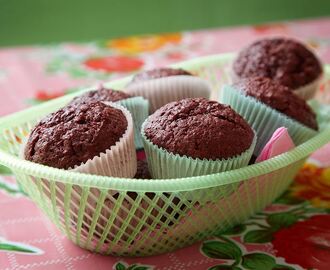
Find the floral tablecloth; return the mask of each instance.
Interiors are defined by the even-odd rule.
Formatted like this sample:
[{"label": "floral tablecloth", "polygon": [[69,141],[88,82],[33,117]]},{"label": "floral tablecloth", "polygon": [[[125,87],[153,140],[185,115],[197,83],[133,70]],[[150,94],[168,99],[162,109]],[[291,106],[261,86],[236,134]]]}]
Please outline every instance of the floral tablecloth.
[{"label": "floral tablecloth", "polygon": [[[75,246],[61,234],[18,187],[7,169],[0,166],[0,269],[107,269],[126,270],[161,269],[211,269],[215,270],[228,269],[236,270],[243,269],[277,270],[292,269],[330,269],[330,144],[311,157],[296,177],[291,187],[283,196],[262,212],[257,214],[244,223],[224,233],[215,234],[212,238],[172,253],[146,258],[122,258],[100,256],[81,249]],[[322,61],[330,63],[330,19],[325,18],[315,20],[202,31],[132,37],[83,43],[65,43],[43,46],[0,49],[0,116],[4,115],[76,90],[82,87],[123,76],[143,68],[151,68],[203,55],[235,51],[257,38],[273,35],[285,35],[297,37],[316,49]]]}]

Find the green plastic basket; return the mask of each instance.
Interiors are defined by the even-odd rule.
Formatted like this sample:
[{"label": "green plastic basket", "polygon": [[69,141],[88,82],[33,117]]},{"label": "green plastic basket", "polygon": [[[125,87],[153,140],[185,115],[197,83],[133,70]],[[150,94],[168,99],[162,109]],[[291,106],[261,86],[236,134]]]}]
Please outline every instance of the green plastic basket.
[{"label": "green plastic basket", "polygon": [[[19,184],[30,197],[69,239],[83,248],[104,254],[142,256],[168,252],[191,244],[244,221],[250,216],[269,204],[286,190],[296,173],[310,154],[330,141],[330,129],[327,125],[318,135],[288,152],[264,162],[238,169],[221,173],[190,178],[155,180],[124,179],[83,174],[52,168],[22,160],[18,156],[21,143],[32,127],[41,117],[57,109],[69,101],[75,94],[59,98],[0,119],[0,164],[7,166],[13,171]],[[229,82],[230,64],[233,58],[232,54],[205,57],[174,65],[191,71],[208,80],[212,85],[214,93],[224,84]],[[104,86],[121,90],[130,78],[126,78],[109,83]],[[208,194],[208,200],[199,200],[199,194]],[[326,68],[328,78],[330,70]]]}]

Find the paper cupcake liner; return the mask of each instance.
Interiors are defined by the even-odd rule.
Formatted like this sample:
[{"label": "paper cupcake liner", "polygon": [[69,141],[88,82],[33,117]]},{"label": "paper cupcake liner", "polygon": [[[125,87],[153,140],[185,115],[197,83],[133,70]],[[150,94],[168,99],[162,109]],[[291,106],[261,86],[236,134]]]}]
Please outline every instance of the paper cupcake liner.
[{"label": "paper cupcake liner", "polygon": [[150,112],[152,113],[159,108],[168,103],[174,101],[180,100],[186,98],[202,97],[209,98],[211,93],[211,88],[208,82],[196,76],[191,76],[182,75],[178,76],[172,76],[145,81],[130,83],[126,88],[128,93],[137,96],[141,96],[149,100],[150,108]]},{"label": "paper cupcake liner", "polygon": [[[132,117],[130,113],[127,109],[120,105],[115,103],[109,102],[102,102],[110,106],[118,109],[122,111],[125,116],[127,120],[127,128],[125,132],[120,139],[116,144],[112,146],[103,153],[100,153],[100,155],[95,157],[80,165],[67,169],[83,173],[100,175],[104,176],[123,177],[131,178],[135,175],[137,168],[136,152],[134,142],[134,130]],[[28,136],[27,136],[25,141],[22,144],[19,156],[24,159],[24,151]]]},{"label": "paper cupcake liner", "polygon": [[138,150],[139,149],[143,148],[143,143],[141,137],[141,127],[146,118],[148,117],[149,113],[149,104],[148,100],[147,100],[142,97],[133,97],[131,98],[130,98],[118,101],[117,103],[123,106],[131,113],[133,121],[134,129],[134,138],[135,146]]},{"label": "paper cupcake liner", "polygon": [[304,86],[298,88],[294,90],[294,93],[298,95],[300,97],[305,100],[309,100],[313,98],[316,95],[317,91],[318,90],[323,77],[321,74],[317,79],[310,83]]},{"label": "paper cupcake liner", "polygon": [[318,132],[281,113],[260,102],[256,99],[252,97],[244,95],[244,93],[229,86],[225,86],[222,91],[222,95],[221,102],[229,105],[247,121],[256,132],[258,140],[254,152],[254,154],[258,156],[263,148],[277,128],[284,127],[288,128],[287,129],[296,146],[306,141],[317,134]]},{"label": "paper cupcake liner", "polygon": [[329,126],[330,122],[330,106],[319,102],[318,100],[313,99],[308,101],[309,106],[312,108],[317,115],[317,121],[319,126],[319,130],[322,131],[326,129]]},{"label": "paper cupcake liner", "polygon": [[[249,149],[241,154],[231,158],[214,160],[198,159],[171,153],[164,149],[159,147],[151,142],[144,134],[144,124],[141,132],[150,172],[154,179],[166,179],[190,177],[217,173],[247,166],[253,153],[257,140],[255,136]],[[195,190],[194,193],[190,192],[181,192],[177,194],[177,196],[191,201],[202,202],[211,201],[229,195],[238,187],[238,183],[211,188],[206,191],[205,189]]]},{"label": "paper cupcake liner", "polygon": [[[136,152],[134,142],[134,130],[132,117],[129,111],[119,104],[108,102],[103,102],[110,106],[121,110],[124,114],[127,120],[127,129],[118,142],[109,149],[97,156],[78,166],[73,169],[68,169],[84,173],[95,174],[105,176],[124,177],[131,178],[135,176],[137,163],[136,158]],[[92,222],[92,218],[97,207],[97,199],[100,196],[100,190],[95,188],[91,188],[87,200],[86,208],[84,210],[82,228],[82,233],[87,235],[91,229]],[[98,220],[95,226],[95,232],[100,236],[102,235],[108,218],[113,215],[116,199],[114,198],[119,192],[115,190],[110,190],[107,195],[100,213],[103,218]],[[105,241],[112,241],[127,217],[127,212],[132,206],[126,199],[119,209],[114,220],[114,224],[109,231]],[[73,189],[70,206],[71,208],[70,212],[75,214],[76,210],[73,205],[79,205],[81,200],[82,192],[81,188],[75,185]],[[124,242],[133,229],[137,219],[142,215],[142,211],[136,211],[133,216],[130,225],[126,230],[121,239]],[[64,215],[65,210],[64,197],[60,195],[58,204],[59,210],[59,215]],[[65,185],[59,182],[55,184],[60,191],[65,192]],[[71,216],[73,226],[77,226],[78,218],[74,215]],[[24,150],[27,139],[23,144],[19,155],[24,159]],[[45,181],[47,188],[49,188],[49,182]],[[92,194],[96,199],[92,199]]]},{"label": "paper cupcake liner", "polygon": [[180,178],[204,175],[216,173],[225,171],[245,166],[247,165],[252,155],[256,142],[256,138],[254,138],[250,148],[241,154],[231,158],[225,159],[212,160],[193,158],[172,153],[152,143],[144,134],[144,126],[147,120],[146,120],[142,126],[142,130],[141,132],[147,158],[148,164],[152,177],[156,179],[165,179]]},{"label": "paper cupcake liner", "polygon": [[125,132],[120,139],[116,144],[112,146],[103,153],[74,168],[73,170],[83,173],[95,174],[97,175],[119,177],[124,177],[129,178],[134,177],[137,167],[136,153],[134,141],[134,128],[132,116],[128,110],[122,106],[118,104],[110,102],[102,102],[110,106],[118,109],[122,111],[125,116],[127,120],[127,128]]}]

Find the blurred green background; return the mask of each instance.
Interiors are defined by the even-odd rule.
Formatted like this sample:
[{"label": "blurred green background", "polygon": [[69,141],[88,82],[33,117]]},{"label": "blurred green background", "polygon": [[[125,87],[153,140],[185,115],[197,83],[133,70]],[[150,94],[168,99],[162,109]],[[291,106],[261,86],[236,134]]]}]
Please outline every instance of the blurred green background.
[{"label": "blurred green background", "polygon": [[258,0],[242,1],[236,0],[94,0],[0,0],[0,46],[6,46],[64,41],[83,41],[136,34],[167,32],[249,24],[256,24],[275,21],[330,16],[330,0]]}]

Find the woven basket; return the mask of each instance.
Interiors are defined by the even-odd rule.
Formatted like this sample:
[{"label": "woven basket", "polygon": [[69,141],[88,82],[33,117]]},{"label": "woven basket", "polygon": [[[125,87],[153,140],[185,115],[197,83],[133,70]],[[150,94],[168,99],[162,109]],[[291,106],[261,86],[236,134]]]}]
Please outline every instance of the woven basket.
[{"label": "woven basket", "polygon": [[[254,213],[261,210],[285,191],[299,169],[310,154],[330,141],[330,128],[323,122],[324,128],[319,134],[291,151],[261,163],[234,170],[216,174],[190,178],[154,180],[123,179],[76,173],[45,166],[22,160],[18,156],[21,144],[33,126],[40,118],[64,105],[76,94],[72,94],[31,108],[0,119],[0,163],[11,169],[21,187],[63,233],[72,241],[83,248],[104,254],[135,256],[143,256],[168,252],[191,244],[244,221]],[[215,94],[222,85],[229,82],[230,64],[234,55],[227,54],[200,58],[175,65],[188,70],[209,81]],[[120,90],[127,83],[130,77],[105,84],[105,86]],[[325,80],[329,80],[330,69],[326,68]],[[325,90],[321,99],[330,100]],[[208,194],[207,199],[199,200],[201,194]],[[214,93],[212,98],[218,98]]]}]

